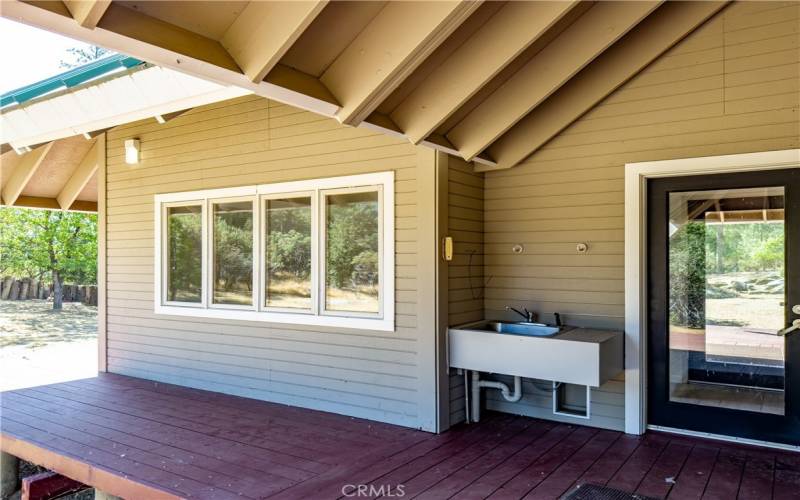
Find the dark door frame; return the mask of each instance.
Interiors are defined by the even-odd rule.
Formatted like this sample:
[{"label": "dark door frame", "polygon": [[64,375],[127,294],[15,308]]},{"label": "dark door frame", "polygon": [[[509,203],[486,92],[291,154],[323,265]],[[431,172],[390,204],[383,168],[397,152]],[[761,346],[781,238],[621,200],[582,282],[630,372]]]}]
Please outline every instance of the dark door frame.
[{"label": "dark door frame", "polygon": [[[647,340],[646,323],[647,319],[646,270],[647,258],[645,245],[647,208],[645,198],[647,181],[654,178],[750,171],[763,171],[786,168],[800,168],[800,149],[782,150],[715,156],[629,163],[625,165],[625,400],[625,432],[631,434],[642,434],[648,429],[647,414]],[[800,447],[783,446],[799,451]]]},{"label": "dark door frame", "polygon": [[786,280],[788,305],[783,324],[788,325],[793,317],[791,305],[800,303],[800,169],[783,169],[766,172],[752,172],[730,173],[657,179],[648,183],[647,197],[648,255],[648,362],[648,420],[651,424],[769,442],[782,443],[792,446],[800,446],[800,337],[787,337],[785,377],[786,416],[669,401],[669,366],[667,294],[669,285],[667,274],[667,196],[669,192],[785,186]]}]

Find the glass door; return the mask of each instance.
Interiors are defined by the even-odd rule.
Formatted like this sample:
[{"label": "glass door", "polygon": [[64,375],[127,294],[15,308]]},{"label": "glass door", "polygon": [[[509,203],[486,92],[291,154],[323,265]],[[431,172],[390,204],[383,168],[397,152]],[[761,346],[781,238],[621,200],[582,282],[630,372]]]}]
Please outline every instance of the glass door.
[{"label": "glass door", "polygon": [[800,399],[800,335],[798,330],[790,330],[793,321],[800,317],[800,169],[657,179],[648,183],[648,367],[648,422],[652,424],[781,443],[800,445]]}]

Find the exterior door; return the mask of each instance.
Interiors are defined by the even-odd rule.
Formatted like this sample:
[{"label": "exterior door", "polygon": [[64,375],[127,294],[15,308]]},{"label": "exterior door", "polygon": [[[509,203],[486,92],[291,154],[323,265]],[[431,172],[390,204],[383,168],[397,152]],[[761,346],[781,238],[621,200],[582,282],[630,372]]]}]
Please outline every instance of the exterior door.
[{"label": "exterior door", "polygon": [[648,181],[648,424],[800,446],[800,329],[786,330],[800,315],[800,168],[753,172],[664,178]]}]

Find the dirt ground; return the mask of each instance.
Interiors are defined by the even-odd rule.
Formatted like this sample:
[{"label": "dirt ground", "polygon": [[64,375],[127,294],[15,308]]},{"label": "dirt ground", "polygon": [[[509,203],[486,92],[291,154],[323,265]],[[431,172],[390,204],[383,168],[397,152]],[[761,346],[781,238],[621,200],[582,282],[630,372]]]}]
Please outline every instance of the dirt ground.
[{"label": "dirt ground", "polygon": [[52,303],[44,300],[0,301],[0,391],[47,384],[94,376],[97,372],[97,308],[77,303],[65,303],[62,312],[52,311]]}]

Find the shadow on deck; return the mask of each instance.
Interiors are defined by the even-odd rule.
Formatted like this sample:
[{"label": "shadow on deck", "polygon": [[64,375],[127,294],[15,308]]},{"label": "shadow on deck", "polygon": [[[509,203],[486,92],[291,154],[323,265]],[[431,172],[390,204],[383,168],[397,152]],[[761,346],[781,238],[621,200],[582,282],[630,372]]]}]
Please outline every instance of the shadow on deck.
[{"label": "shadow on deck", "polygon": [[800,454],[652,433],[642,436],[501,414],[491,414],[480,424],[460,425],[440,436],[364,420],[110,374],[93,378],[2,393],[0,415],[1,449],[109,493],[131,499],[180,498],[279,498],[284,499],[394,496],[408,498],[558,498],[580,484],[594,483],[653,497],[728,499],[800,498]]}]

